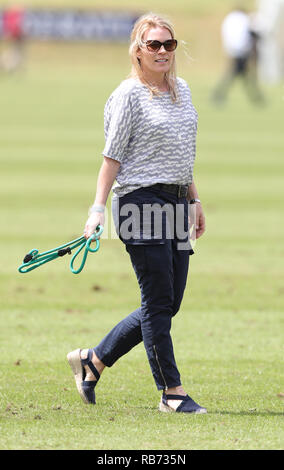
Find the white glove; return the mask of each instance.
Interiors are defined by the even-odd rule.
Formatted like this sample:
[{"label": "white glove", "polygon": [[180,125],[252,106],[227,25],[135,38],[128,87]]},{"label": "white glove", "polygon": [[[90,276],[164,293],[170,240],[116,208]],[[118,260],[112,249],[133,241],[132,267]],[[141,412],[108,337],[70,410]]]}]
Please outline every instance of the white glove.
[{"label": "white glove", "polygon": [[100,212],[92,212],[87,221],[85,225],[84,232],[84,237],[87,239],[95,232],[98,225],[104,226],[105,218],[105,217],[104,213]]}]

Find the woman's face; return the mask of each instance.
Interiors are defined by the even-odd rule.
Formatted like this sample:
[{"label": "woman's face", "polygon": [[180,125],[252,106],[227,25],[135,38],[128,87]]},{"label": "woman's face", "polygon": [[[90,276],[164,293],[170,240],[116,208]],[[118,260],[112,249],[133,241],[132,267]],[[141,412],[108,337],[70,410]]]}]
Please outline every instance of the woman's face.
[{"label": "woman's face", "polygon": [[[174,59],[175,51],[170,52],[165,50],[163,45],[157,52],[149,51],[144,43],[144,46],[137,51],[137,56],[140,60],[141,67],[143,72],[149,76],[150,75],[157,76],[157,74],[164,74],[169,71],[170,68]],[[157,40],[161,42],[164,42],[172,38],[170,31],[168,29],[160,27],[152,28],[146,31],[143,36],[143,41],[153,40]]]}]

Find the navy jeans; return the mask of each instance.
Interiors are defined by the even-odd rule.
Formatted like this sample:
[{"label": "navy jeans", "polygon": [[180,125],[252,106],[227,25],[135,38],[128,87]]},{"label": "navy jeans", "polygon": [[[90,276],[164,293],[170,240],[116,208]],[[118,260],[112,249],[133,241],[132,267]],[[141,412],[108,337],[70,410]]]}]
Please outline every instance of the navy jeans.
[{"label": "navy jeans", "polygon": [[[164,234],[159,240],[128,240],[124,243],[129,254],[141,290],[141,306],[116,325],[94,349],[97,356],[105,365],[110,367],[121,357],[142,341],[144,344],[153,376],[158,390],[163,390],[181,385],[180,376],[175,360],[172,341],[170,333],[172,318],[179,310],[187,280],[189,261],[189,257],[193,252],[189,243],[186,249],[179,249],[180,240],[175,236],[170,239],[165,238]],[[149,193],[153,202],[171,203],[174,208],[177,203],[185,205],[185,220],[187,224],[187,202],[185,198],[179,199],[174,195],[159,191],[154,191],[150,189],[135,190],[131,195],[127,195],[126,202],[149,200]],[[125,201],[124,196],[120,202],[120,207]]]}]

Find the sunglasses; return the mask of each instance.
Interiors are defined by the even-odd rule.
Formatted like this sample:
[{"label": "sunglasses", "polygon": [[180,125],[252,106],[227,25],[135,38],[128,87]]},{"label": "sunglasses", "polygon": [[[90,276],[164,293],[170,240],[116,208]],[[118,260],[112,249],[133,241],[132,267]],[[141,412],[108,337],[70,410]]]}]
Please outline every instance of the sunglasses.
[{"label": "sunglasses", "polygon": [[148,40],[144,42],[147,48],[150,52],[158,52],[163,45],[164,47],[164,49],[169,52],[171,52],[175,50],[177,46],[178,43],[176,39],[170,39],[163,42],[161,42],[157,40]]}]

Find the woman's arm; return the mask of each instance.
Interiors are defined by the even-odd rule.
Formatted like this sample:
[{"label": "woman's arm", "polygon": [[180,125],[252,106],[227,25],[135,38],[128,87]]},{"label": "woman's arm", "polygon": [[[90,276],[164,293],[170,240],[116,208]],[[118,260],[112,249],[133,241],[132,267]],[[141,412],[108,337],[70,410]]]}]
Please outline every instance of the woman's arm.
[{"label": "woman's arm", "polygon": [[120,166],[120,162],[108,157],[104,157],[104,160],[100,169],[97,182],[97,187],[95,200],[93,205],[91,209],[91,213],[87,221],[85,226],[84,233],[85,238],[89,238],[93,234],[96,229],[97,225],[104,225],[104,211],[108,196],[114,181],[117,175]]},{"label": "woman's arm", "polygon": [[193,199],[198,199],[198,194],[197,189],[193,180],[192,183],[189,187],[188,189],[188,193],[187,200],[189,201]]},{"label": "woman's arm", "polygon": [[97,187],[96,195],[94,205],[98,204],[105,206],[106,204],[109,193],[116,177],[120,166],[120,162],[108,157],[104,157],[104,161],[103,162],[98,176]]},{"label": "woman's arm", "polygon": [[[196,239],[198,239],[205,231],[205,217],[203,211],[202,206],[200,202],[196,202],[195,204],[196,212]],[[189,201],[193,199],[199,199],[197,189],[195,184],[193,180],[192,182],[193,183],[189,186],[187,200]]]}]

